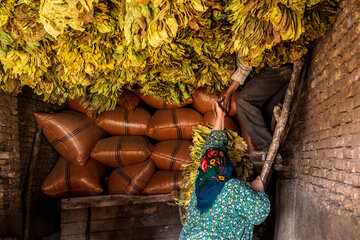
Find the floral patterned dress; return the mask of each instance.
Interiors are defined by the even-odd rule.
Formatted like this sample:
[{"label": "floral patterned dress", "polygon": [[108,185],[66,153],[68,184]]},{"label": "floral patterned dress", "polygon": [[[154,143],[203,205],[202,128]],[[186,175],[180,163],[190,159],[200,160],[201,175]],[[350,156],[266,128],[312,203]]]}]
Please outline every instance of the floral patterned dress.
[{"label": "floral patterned dress", "polygon": [[[253,229],[254,225],[257,225],[264,221],[270,211],[270,202],[267,195],[262,191],[256,192],[242,181],[234,178],[227,181],[224,187],[212,206],[207,212],[201,214],[196,206],[197,200],[195,192],[193,192],[187,213],[187,218],[179,238],[181,240],[202,240],[209,239],[213,240],[224,239],[252,239]],[[226,151],[227,137],[225,131],[212,131],[207,140],[204,146],[204,152],[211,147],[220,148]]]}]

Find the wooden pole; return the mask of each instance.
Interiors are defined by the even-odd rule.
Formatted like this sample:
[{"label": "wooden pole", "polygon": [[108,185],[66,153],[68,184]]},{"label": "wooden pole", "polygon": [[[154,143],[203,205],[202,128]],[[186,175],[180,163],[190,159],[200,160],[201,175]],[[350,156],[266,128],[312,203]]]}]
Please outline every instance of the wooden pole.
[{"label": "wooden pole", "polygon": [[30,231],[30,220],[31,199],[33,180],[34,182],[33,177],[35,173],[35,169],[37,165],[38,154],[40,147],[41,139],[42,127],[38,126],[34,136],[33,146],[32,147],[32,151],[27,171],[27,176],[25,184],[25,192],[24,196],[25,210],[25,214],[24,219],[25,217],[24,235],[24,239],[27,240],[31,238],[29,231]]},{"label": "wooden pole", "polygon": [[294,91],[301,74],[301,71],[304,65],[304,58],[303,58],[293,64],[293,71],[290,80],[285,96],[281,113],[279,120],[276,125],[272,141],[268,152],[266,156],[264,165],[261,174],[261,178],[265,186],[267,185],[267,182],[270,176],[271,169],[275,158],[277,154],[280,144],[284,131],[289,115],[291,105],[294,93]]},{"label": "wooden pole", "polygon": [[299,105],[299,101],[301,96],[303,92],[303,88],[305,80],[307,76],[307,70],[309,66],[309,62],[307,57],[306,56],[310,55],[309,52],[305,57],[303,69],[305,67],[307,69],[304,69],[301,72],[300,78],[295,90],[296,92],[295,94],[294,92],[293,100],[286,127],[285,128],[284,133],[281,140],[280,145],[285,141],[288,134],[291,128],[293,122],[295,118],[295,115]]}]

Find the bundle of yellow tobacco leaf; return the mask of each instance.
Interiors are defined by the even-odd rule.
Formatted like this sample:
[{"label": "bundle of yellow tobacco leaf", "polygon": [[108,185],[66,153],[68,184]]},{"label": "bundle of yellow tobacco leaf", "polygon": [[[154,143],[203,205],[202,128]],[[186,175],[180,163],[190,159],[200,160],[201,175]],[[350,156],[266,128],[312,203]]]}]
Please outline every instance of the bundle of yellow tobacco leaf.
[{"label": "bundle of yellow tobacco leaf", "polygon": [[234,51],[239,52],[243,55],[243,61],[250,65],[257,67],[269,66],[276,67],[285,62],[293,62],[297,60],[306,53],[306,45],[311,41],[323,35],[333,16],[336,10],[337,4],[337,0],[275,0],[271,1],[245,0],[231,0],[226,8],[229,20],[232,24],[233,35],[232,39]]},{"label": "bundle of yellow tobacco leaf", "polygon": [[276,67],[288,62],[294,62],[307,52],[308,43],[324,34],[334,15],[337,5],[337,0],[216,0],[36,0],[5,0],[0,2],[0,88],[8,92],[17,92],[24,86],[30,86],[36,94],[43,95],[44,100],[61,104],[67,99],[81,98],[88,103],[89,108],[99,112],[112,109],[121,93],[123,88],[139,88],[143,94],[161,98],[167,102],[179,103],[191,97],[193,89],[201,87],[219,91],[230,84],[230,77],[235,69],[235,52],[240,51],[243,55],[243,61],[259,69],[265,66]]},{"label": "bundle of yellow tobacco leaf", "polygon": [[[191,200],[191,196],[193,192],[198,169],[200,164],[200,157],[203,151],[203,147],[205,143],[207,138],[212,130],[211,126],[197,126],[193,128],[193,134],[191,150],[191,156],[192,160],[190,163],[182,165],[183,174],[184,178],[181,184],[180,189],[180,195],[176,200],[177,204],[186,208]],[[246,149],[247,147],[245,141],[235,132],[230,130],[226,130],[228,137],[228,142],[227,149],[229,158],[232,160],[235,166],[235,170],[236,176],[240,179],[244,181],[248,181],[253,172],[253,168],[252,164],[246,156]]]}]

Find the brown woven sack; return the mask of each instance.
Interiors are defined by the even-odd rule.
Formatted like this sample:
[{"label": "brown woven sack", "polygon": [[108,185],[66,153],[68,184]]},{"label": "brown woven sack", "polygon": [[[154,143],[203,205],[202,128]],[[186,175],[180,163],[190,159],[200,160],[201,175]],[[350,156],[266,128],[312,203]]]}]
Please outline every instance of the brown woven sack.
[{"label": "brown woven sack", "polygon": [[79,166],[83,166],[88,160],[91,152],[98,140],[106,136],[106,132],[94,124],[95,123],[83,114],[69,110],[58,113],[34,113],[34,114],[39,125],[43,126],[43,133],[53,148],[61,155],[72,163]]},{"label": "brown woven sack", "polygon": [[215,91],[211,93],[207,92],[205,88],[198,88],[200,89],[196,89],[192,95],[193,100],[192,105],[194,108],[203,114],[204,114],[207,112],[212,111],[212,102],[218,100],[221,95],[220,96],[220,92]]},{"label": "brown woven sack", "polygon": [[180,185],[183,179],[182,172],[174,171],[168,171],[160,170],[155,174],[145,188],[143,192],[145,194],[151,195],[156,194],[165,194],[170,193],[175,190],[180,188]]},{"label": "brown woven sack", "polygon": [[164,140],[187,139],[192,139],[192,127],[202,124],[202,118],[201,114],[194,110],[190,108],[178,108],[180,109],[157,110],[151,119],[147,131],[148,136],[157,140]]},{"label": "brown woven sack", "polygon": [[170,109],[183,107],[192,103],[192,99],[191,98],[179,104],[173,103],[167,103],[163,100],[159,98],[155,98],[155,97],[148,95],[149,96],[145,96],[137,91],[136,92],[136,93],[147,105],[157,109]]},{"label": "brown woven sack", "polygon": [[[232,130],[238,132],[238,127],[235,121],[230,118],[231,117],[226,116],[225,119],[225,129]],[[203,120],[204,124],[206,124],[208,123],[213,126],[215,120],[215,116],[213,111],[209,112],[208,112],[204,115]]]},{"label": "brown woven sack", "polygon": [[67,106],[68,108],[78,112],[84,113],[86,116],[92,119],[94,118],[95,114],[94,112],[86,109],[81,105],[79,100],[77,99],[73,99],[75,100],[70,100],[67,102]]},{"label": "brown woven sack", "polygon": [[190,150],[191,141],[181,140],[169,140],[167,141],[163,141],[158,143],[154,145],[150,158],[154,161],[157,167],[164,170],[171,170],[180,171],[181,164],[187,163],[191,161]]},{"label": "brown woven sack", "polygon": [[[213,110],[212,107],[212,102],[217,100],[221,97],[223,93],[221,92],[215,91],[211,93],[208,93],[205,88],[200,88],[196,90],[195,90],[193,94],[192,95],[193,101],[192,106],[197,110],[203,114],[204,114]],[[236,114],[236,97],[237,93],[234,93],[231,99],[230,110],[228,114],[230,116],[235,116]]]},{"label": "brown woven sack", "polygon": [[91,158],[95,159],[101,163],[115,168],[120,167],[126,166],[137,163],[146,161],[150,155],[150,145],[145,136],[114,136],[107,138],[101,139],[95,146],[91,153]]},{"label": "brown woven sack", "polygon": [[241,122],[238,116],[236,116],[236,120],[239,126],[241,134],[241,136],[245,141],[247,145],[247,152],[250,153],[253,151],[255,151],[257,149],[256,144],[252,141],[245,128]]},{"label": "brown woven sack", "polygon": [[137,107],[134,111],[130,111],[120,106],[116,106],[114,110],[102,113],[96,120],[97,125],[104,129],[109,133],[113,135],[145,135],[147,127],[151,117],[151,115],[148,111],[141,107]]},{"label": "brown woven sack", "polygon": [[99,163],[92,159],[89,160],[84,166],[80,167],[72,164],[64,158],[60,157],[55,166],[42,184],[41,188],[44,194],[57,198],[66,197],[77,196],[96,195],[102,193],[103,189],[101,185],[102,178],[103,178],[107,167]]},{"label": "brown woven sack", "polygon": [[155,173],[156,167],[152,160],[147,160],[149,161],[128,166],[115,169],[110,176],[108,183],[108,192],[111,194],[141,194],[143,190],[146,185],[150,180]]},{"label": "brown woven sack", "polygon": [[118,105],[119,105],[130,111],[132,111],[138,106],[141,101],[141,100],[137,95],[130,91],[126,90],[124,90],[118,101]]}]

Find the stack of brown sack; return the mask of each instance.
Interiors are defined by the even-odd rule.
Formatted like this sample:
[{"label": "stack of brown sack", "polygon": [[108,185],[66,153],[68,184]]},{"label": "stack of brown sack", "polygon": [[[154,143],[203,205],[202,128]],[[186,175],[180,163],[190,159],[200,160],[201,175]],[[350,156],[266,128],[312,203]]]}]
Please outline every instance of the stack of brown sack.
[{"label": "stack of brown sack", "polygon": [[[58,113],[35,114],[37,121],[43,128],[44,134],[51,144],[61,156],[56,165],[44,182],[42,188],[44,193],[54,197],[80,196],[101,194],[104,190],[102,184],[107,185],[107,193],[112,194],[162,194],[169,193],[179,188],[182,180],[181,164],[191,162],[190,149],[192,134],[192,128],[200,124],[213,124],[214,116],[211,102],[217,99],[219,94],[210,94],[199,88],[193,95],[193,101],[189,101],[180,105],[165,103],[161,100],[128,91],[123,94],[114,110],[103,113],[96,117],[92,112],[87,110],[76,100],[69,102],[68,107],[72,109]],[[230,117],[226,117],[225,128],[238,131],[237,123]],[[235,104],[232,103],[231,116],[235,111]],[[186,106],[192,103],[193,108]],[[105,171],[110,167],[112,171]],[[105,178],[106,172],[110,174]]]},{"label": "stack of brown sack", "polygon": [[[165,104],[163,101],[136,93],[142,100],[145,106],[137,106],[133,109],[128,109],[122,106],[117,106],[115,110],[103,113],[96,119],[97,125],[104,129],[109,133],[116,136],[100,140],[91,153],[91,157],[100,162],[108,166],[115,168],[110,175],[108,182],[108,193],[113,194],[162,194],[169,193],[179,188],[182,180],[182,175],[180,169],[181,164],[190,161],[190,156],[189,147],[191,142],[182,139],[191,139],[192,127],[202,123],[202,118],[201,114],[192,109],[181,108],[174,104]],[[173,150],[169,153],[171,146]],[[154,113],[151,115],[149,110]],[[152,138],[149,142],[148,137]]]},{"label": "stack of brown sack", "polygon": [[35,116],[38,123],[43,129],[43,133],[51,145],[61,156],[49,175],[42,184],[42,191],[46,194],[53,197],[79,196],[84,195],[95,195],[103,192],[101,182],[106,171],[106,167],[90,158],[90,153],[98,140],[106,136],[106,132],[100,128],[90,119],[84,114],[73,111],[64,111],[60,113],[36,113]]}]

